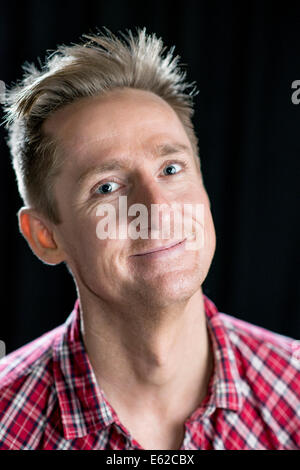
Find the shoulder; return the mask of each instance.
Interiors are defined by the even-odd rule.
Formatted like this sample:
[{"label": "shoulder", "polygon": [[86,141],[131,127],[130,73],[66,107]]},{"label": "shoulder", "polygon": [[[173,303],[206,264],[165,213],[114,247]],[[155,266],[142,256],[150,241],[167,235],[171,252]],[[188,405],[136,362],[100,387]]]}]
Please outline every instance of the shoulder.
[{"label": "shoulder", "polygon": [[224,313],[219,314],[226,329],[237,364],[242,386],[242,391],[247,403],[260,416],[267,426],[271,428],[283,447],[294,448],[300,444],[300,341],[290,337],[279,334],[267,329],[250,323]]},{"label": "shoulder", "polygon": [[[296,374],[300,372],[300,341],[290,337],[282,335],[267,329],[253,324],[224,313],[220,313],[220,317],[227,330],[231,342],[245,357],[245,359],[253,359],[254,356],[262,360],[276,371],[280,371],[283,365],[289,364]],[[266,360],[271,359],[270,363]],[[270,358],[276,359],[275,362]],[[277,370],[276,365],[280,368]]]},{"label": "shoulder", "polygon": [[34,442],[38,440],[38,435],[45,423],[49,397],[53,386],[53,373],[52,368],[53,346],[56,339],[62,334],[63,324],[9,354],[0,360],[0,449],[15,449],[22,448],[25,442],[28,449],[34,448]]},{"label": "shoulder", "polygon": [[44,334],[38,338],[28,343],[0,359],[0,391],[7,387],[12,386],[15,381],[24,380],[42,369],[47,373],[47,367],[52,358],[52,347],[55,340],[61,333],[64,325],[60,325],[60,326]]}]

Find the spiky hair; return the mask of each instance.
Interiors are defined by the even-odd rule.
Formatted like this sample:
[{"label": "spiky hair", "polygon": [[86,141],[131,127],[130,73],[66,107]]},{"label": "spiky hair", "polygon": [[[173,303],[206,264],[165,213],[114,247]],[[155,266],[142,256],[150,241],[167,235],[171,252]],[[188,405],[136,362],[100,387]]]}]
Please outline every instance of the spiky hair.
[{"label": "spiky hair", "polygon": [[83,35],[83,40],[80,44],[62,45],[48,55],[44,63],[38,68],[33,64],[26,63],[23,67],[24,73],[22,79],[6,92],[5,115],[4,123],[8,131],[8,144],[11,150],[12,162],[16,175],[19,192],[25,204],[34,208],[58,225],[61,221],[53,192],[54,178],[59,172],[63,159],[55,139],[45,134],[42,128],[44,121],[58,109],[81,98],[101,95],[118,88],[126,87],[150,91],[161,97],[174,109],[182,123],[191,142],[194,154],[198,161],[198,142],[191,119],[193,114],[193,98],[198,92],[194,83],[186,83],[186,71],[182,71],[178,63],[179,56],[173,56],[174,46],[165,54],[166,47],[155,34],[146,34],[146,28],[138,28],[135,37],[129,29],[127,35],[121,32],[123,40],[104,27],[106,35],[99,31],[95,34]]}]

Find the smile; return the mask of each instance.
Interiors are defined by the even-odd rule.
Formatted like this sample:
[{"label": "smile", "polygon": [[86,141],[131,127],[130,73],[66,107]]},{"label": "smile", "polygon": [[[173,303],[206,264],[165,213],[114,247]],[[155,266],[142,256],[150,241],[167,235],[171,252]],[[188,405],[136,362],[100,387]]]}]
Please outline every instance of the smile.
[{"label": "smile", "polygon": [[160,255],[172,253],[181,249],[184,248],[186,237],[185,239],[180,241],[181,242],[176,242],[166,246],[160,247],[155,248],[142,253],[137,254],[132,256],[138,257],[141,256],[160,256]]}]

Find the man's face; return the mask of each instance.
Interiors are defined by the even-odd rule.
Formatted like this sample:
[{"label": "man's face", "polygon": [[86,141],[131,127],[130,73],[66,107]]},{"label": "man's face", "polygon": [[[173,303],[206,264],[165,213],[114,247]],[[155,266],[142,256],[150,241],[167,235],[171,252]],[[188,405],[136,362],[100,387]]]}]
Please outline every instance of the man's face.
[{"label": "man's face", "polygon": [[[45,122],[44,128],[47,133],[56,136],[62,146],[65,157],[61,173],[55,181],[54,190],[63,223],[56,227],[56,234],[66,254],[66,261],[71,269],[80,292],[91,292],[110,304],[139,301],[150,306],[163,306],[189,298],[200,287],[208,272],[215,250],[215,232],[210,210],[210,203],[185,130],[173,109],[161,98],[151,92],[129,89],[112,91],[104,97],[83,99],[58,111]],[[135,203],[143,204],[151,214],[151,204],[165,204],[170,207],[173,202],[182,207],[186,204],[204,204],[204,246],[196,250],[171,250],[148,254],[154,249],[180,240],[172,235],[172,225],[169,239],[163,238],[160,230],[158,239],[151,239],[150,216],[149,216],[149,238],[100,239],[97,233],[97,225],[102,218],[97,211],[105,203],[114,207],[118,222],[120,196],[126,196],[128,209]],[[111,162],[118,159],[119,167],[100,171],[100,166]],[[139,213],[127,217],[128,225]]]}]

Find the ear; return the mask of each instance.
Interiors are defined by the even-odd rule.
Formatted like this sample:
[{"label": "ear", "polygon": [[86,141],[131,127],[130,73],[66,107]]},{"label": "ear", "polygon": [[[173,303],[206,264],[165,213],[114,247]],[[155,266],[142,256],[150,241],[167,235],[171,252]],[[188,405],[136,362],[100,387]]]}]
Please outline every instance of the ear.
[{"label": "ear", "polygon": [[28,207],[22,207],[17,213],[20,232],[21,232],[36,256],[45,263],[51,265],[55,265],[60,263],[65,260],[65,254],[62,248],[54,237],[54,232],[52,224],[34,210]]}]

